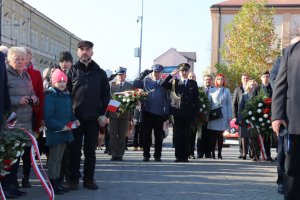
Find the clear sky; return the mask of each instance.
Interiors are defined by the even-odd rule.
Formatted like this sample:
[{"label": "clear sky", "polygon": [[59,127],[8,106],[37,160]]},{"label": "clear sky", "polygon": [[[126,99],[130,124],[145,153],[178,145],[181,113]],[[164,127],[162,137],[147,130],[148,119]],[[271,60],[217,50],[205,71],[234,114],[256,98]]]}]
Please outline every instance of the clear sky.
[{"label": "clear sky", "polygon": [[[135,78],[138,73],[139,59],[134,56],[134,48],[139,47],[140,37],[140,23],[137,23],[137,19],[141,14],[142,0],[40,0],[24,0],[29,4],[74,34],[82,39],[94,42],[94,54],[93,59],[104,69],[113,69],[119,66],[123,66],[127,68],[127,77],[131,79]],[[211,23],[210,6],[224,0],[144,0],[144,12],[142,58],[142,70],[152,67],[153,60],[171,48],[175,48],[179,51],[197,52],[197,61],[195,64],[195,70],[198,81],[203,78],[201,72],[210,65],[211,43]]]}]

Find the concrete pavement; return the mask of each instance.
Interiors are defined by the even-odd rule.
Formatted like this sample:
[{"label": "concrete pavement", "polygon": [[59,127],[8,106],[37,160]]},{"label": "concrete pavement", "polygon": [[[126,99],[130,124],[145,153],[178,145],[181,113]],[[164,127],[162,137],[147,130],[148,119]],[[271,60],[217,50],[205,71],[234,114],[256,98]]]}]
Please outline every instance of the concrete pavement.
[{"label": "concrete pavement", "polygon": [[[90,199],[113,200],[129,200],[133,199],[150,200],[182,200],[186,199],[191,200],[231,200],[235,199],[244,200],[281,200],[284,196],[277,194],[276,175],[276,164],[268,162],[253,162],[249,160],[244,161],[238,158],[238,150],[237,146],[233,146],[223,149],[223,160],[203,159],[198,159],[192,160],[188,163],[174,163],[174,150],[170,144],[171,138],[167,138],[164,145],[162,158],[163,162],[155,162],[152,156],[149,162],[142,162],[142,151],[133,151],[131,147],[126,153],[123,162],[110,161],[110,157],[101,150],[97,150],[97,160],[95,178],[99,187],[99,191],[90,191],[82,187],[82,181],[78,191],[73,191],[62,196],[55,196],[59,200],[86,200]],[[33,174],[31,182],[34,186],[30,189],[23,190],[28,192],[28,195],[19,199],[47,199],[47,195]],[[275,153],[273,149],[273,158]]]}]

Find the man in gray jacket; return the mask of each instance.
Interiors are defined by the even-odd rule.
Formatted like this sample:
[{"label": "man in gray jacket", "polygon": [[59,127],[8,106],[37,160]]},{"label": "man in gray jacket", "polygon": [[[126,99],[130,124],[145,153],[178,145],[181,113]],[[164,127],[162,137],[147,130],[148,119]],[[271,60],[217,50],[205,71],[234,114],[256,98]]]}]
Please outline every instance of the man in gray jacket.
[{"label": "man in gray jacket", "polygon": [[281,130],[285,127],[288,128],[288,133],[285,132],[284,136],[285,162],[285,168],[283,188],[284,188],[284,200],[300,200],[300,154],[300,126],[299,122],[300,118],[300,105],[299,107],[300,95],[299,90],[300,70],[299,66],[300,60],[300,41],[284,49],[275,86],[273,91],[272,114],[272,126],[275,133],[283,135]]}]

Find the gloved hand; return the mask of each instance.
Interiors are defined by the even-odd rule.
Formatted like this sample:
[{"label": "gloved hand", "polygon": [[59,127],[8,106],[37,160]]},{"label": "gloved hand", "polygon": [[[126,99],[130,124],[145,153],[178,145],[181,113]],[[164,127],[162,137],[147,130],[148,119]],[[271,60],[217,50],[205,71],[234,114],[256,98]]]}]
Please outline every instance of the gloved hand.
[{"label": "gloved hand", "polygon": [[111,74],[111,75],[108,79],[109,82],[113,80],[117,75],[117,73],[115,73]]}]

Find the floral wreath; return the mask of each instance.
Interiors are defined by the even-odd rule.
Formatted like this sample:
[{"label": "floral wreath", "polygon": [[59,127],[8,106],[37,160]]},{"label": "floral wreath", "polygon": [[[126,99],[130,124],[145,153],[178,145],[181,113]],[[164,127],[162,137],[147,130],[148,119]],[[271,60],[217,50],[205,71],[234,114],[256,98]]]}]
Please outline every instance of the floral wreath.
[{"label": "floral wreath", "polygon": [[246,124],[248,124],[250,129],[256,128],[262,136],[265,136],[273,134],[273,132],[271,124],[271,109],[272,99],[268,97],[266,97],[263,93],[259,93],[258,95],[248,100],[246,104],[245,103],[245,108],[243,112],[242,113],[243,118]]}]

